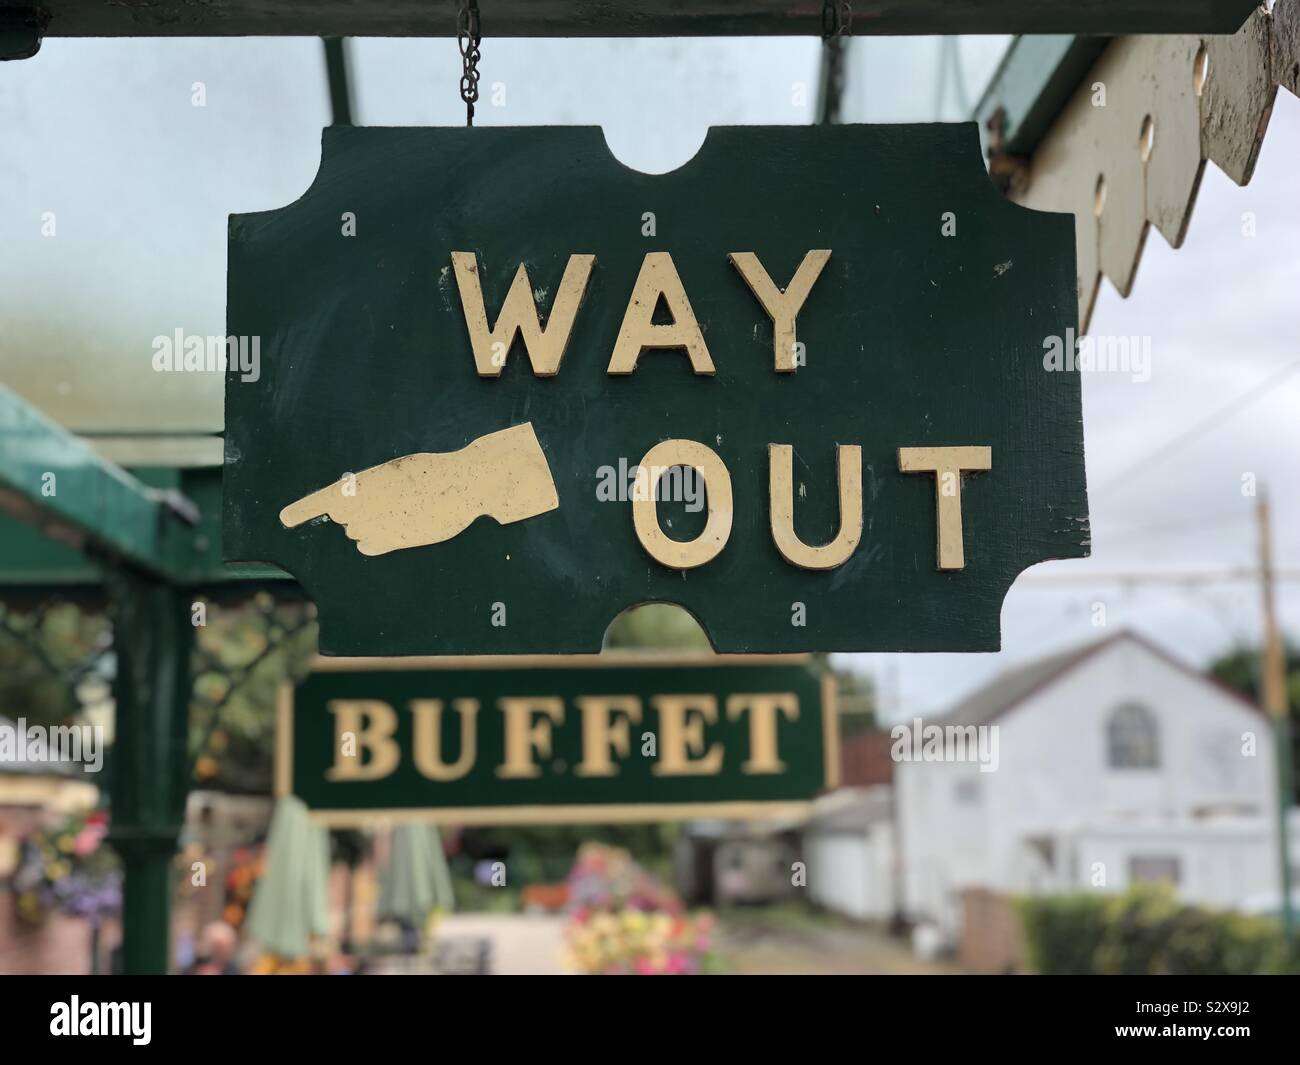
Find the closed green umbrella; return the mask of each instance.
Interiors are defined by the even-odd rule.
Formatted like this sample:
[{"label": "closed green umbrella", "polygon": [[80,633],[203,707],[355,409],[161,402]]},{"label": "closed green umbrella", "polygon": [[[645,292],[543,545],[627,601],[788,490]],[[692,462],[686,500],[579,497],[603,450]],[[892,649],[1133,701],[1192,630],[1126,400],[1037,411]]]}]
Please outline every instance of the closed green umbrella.
[{"label": "closed green umbrella", "polygon": [[328,928],[327,880],[328,876],[328,840],[326,831],[310,822],[305,805],[294,796],[277,798],[269,832],[265,870],[255,887],[248,918],[248,932],[251,938],[276,955],[293,958],[306,957],[310,952],[311,936],[327,934]]},{"label": "closed green umbrella", "polygon": [[431,912],[436,908],[451,912],[454,902],[449,872],[437,828],[415,824],[402,824],[393,829],[389,860],[381,877],[380,918],[395,919],[407,927],[418,930],[423,929]]}]

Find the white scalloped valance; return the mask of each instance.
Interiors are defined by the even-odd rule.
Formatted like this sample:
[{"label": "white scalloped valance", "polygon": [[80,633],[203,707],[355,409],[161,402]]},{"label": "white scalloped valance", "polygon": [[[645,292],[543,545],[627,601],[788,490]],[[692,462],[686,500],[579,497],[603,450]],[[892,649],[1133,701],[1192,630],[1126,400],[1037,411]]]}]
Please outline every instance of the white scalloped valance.
[{"label": "white scalloped valance", "polygon": [[1124,297],[1130,293],[1149,227],[1153,224],[1174,248],[1183,242],[1207,158],[1241,186],[1251,177],[1279,84],[1300,96],[1300,0],[1277,0],[1271,11],[1262,6],[1237,35],[1226,36],[1137,36],[1117,38],[1102,53],[1012,184],[1010,198],[1034,209],[1072,212],[1076,218],[1080,324],[1086,330],[1103,273]]}]

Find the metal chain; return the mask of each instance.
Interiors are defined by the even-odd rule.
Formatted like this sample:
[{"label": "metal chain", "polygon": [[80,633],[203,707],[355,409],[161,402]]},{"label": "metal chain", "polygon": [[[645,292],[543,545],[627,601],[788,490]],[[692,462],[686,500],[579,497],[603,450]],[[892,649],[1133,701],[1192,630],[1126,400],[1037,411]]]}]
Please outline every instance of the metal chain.
[{"label": "metal chain", "polygon": [[851,32],[853,20],[853,13],[850,0],[823,0],[822,17],[822,37],[828,41],[832,38],[846,36]]},{"label": "metal chain", "polygon": [[457,31],[458,45],[463,61],[463,72],[460,84],[460,94],[466,105],[467,127],[472,127],[476,102],[479,98],[479,73],[477,65],[481,57],[481,30],[479,9],[477,0],[462,0],[458,12]]},{"label": "metal chain", "polygon": [[818,124],[837,124],[839,120],[845,77],[845,57],[847,38],[852,29],[853,12],[850,0],[823,0],[821,21],[824,50],[823,75],[817,119]]}]

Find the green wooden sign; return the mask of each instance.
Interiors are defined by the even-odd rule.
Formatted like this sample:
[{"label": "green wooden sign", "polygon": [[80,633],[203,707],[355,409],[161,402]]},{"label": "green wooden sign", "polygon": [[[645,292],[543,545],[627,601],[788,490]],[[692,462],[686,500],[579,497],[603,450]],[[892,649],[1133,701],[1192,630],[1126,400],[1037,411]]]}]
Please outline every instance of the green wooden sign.
[{"label": "green wooden sign", "polygon": [[670,658],[608,654],[590,658],[322,659],[297,689],[286,683],[280,697],[277,792],[299,796],[318,819],[335,824],[363,823],[382,815],[466,824],[585,823],[795,813],[822,789],[837,784],[838,736],[831,679],[812,672],[807,656]]},{"label": "green wooden sign", "polygon": [[1046,360],[1077,327],[1072,218],[1027,211],[1004,200],[986,178],[974,125],[714,128],[693,161],[665,176],[635,173],[612,159],[599,128],[326,129],[319,177],[297,203],[230,219],[224,540],[227,559],[275,563],[294,575],[318,602],[324,653],[372,655],[595,652],[618,613],[645,600],[678,602],[698,618],[719,652],[996,650],[1001,600],[1018,573],[1037,562],[1089,553],[1079,382],[1071,360]]}]

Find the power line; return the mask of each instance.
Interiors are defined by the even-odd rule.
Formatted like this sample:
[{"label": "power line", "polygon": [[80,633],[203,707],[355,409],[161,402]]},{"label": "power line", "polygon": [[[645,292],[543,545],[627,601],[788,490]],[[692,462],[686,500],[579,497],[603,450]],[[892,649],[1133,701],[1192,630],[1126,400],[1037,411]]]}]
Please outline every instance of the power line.
[{"label": "power line", "polygon": [[1176,450],[1184,443],[1232,416],[1275,388],[1300,367],[1300,358],[1286,365],[1276,372],[1202,419],[1111,479],[1093,493],[1095,498],[1113,491],[1131,477],[1147,469]]},{"label": "power line", "polygon": [[1221,514],[1210,518],[1203,518],[1193,522],[1185,520],[1164,522],[1134,527],[1125,527],[1103,537],[1098,537],[1094,532],[1093,543],[1097,544],[1103,541],[1107,544],[1140,540],[1153,533],[1198,533],[1205,530],[1253,520],[1253,515],[1245,511]]},{"label": "power line", "polygon": [[[1259,581],[1259,570],[1251,567],[1216,569],[1123,571],[1048,574],[1022,577],[1018,584],[1035,585],[1157,584],[1182,585]],[[1274,570],[1274,579],[1280,581],[1300,581],[1300,569]]]}]

